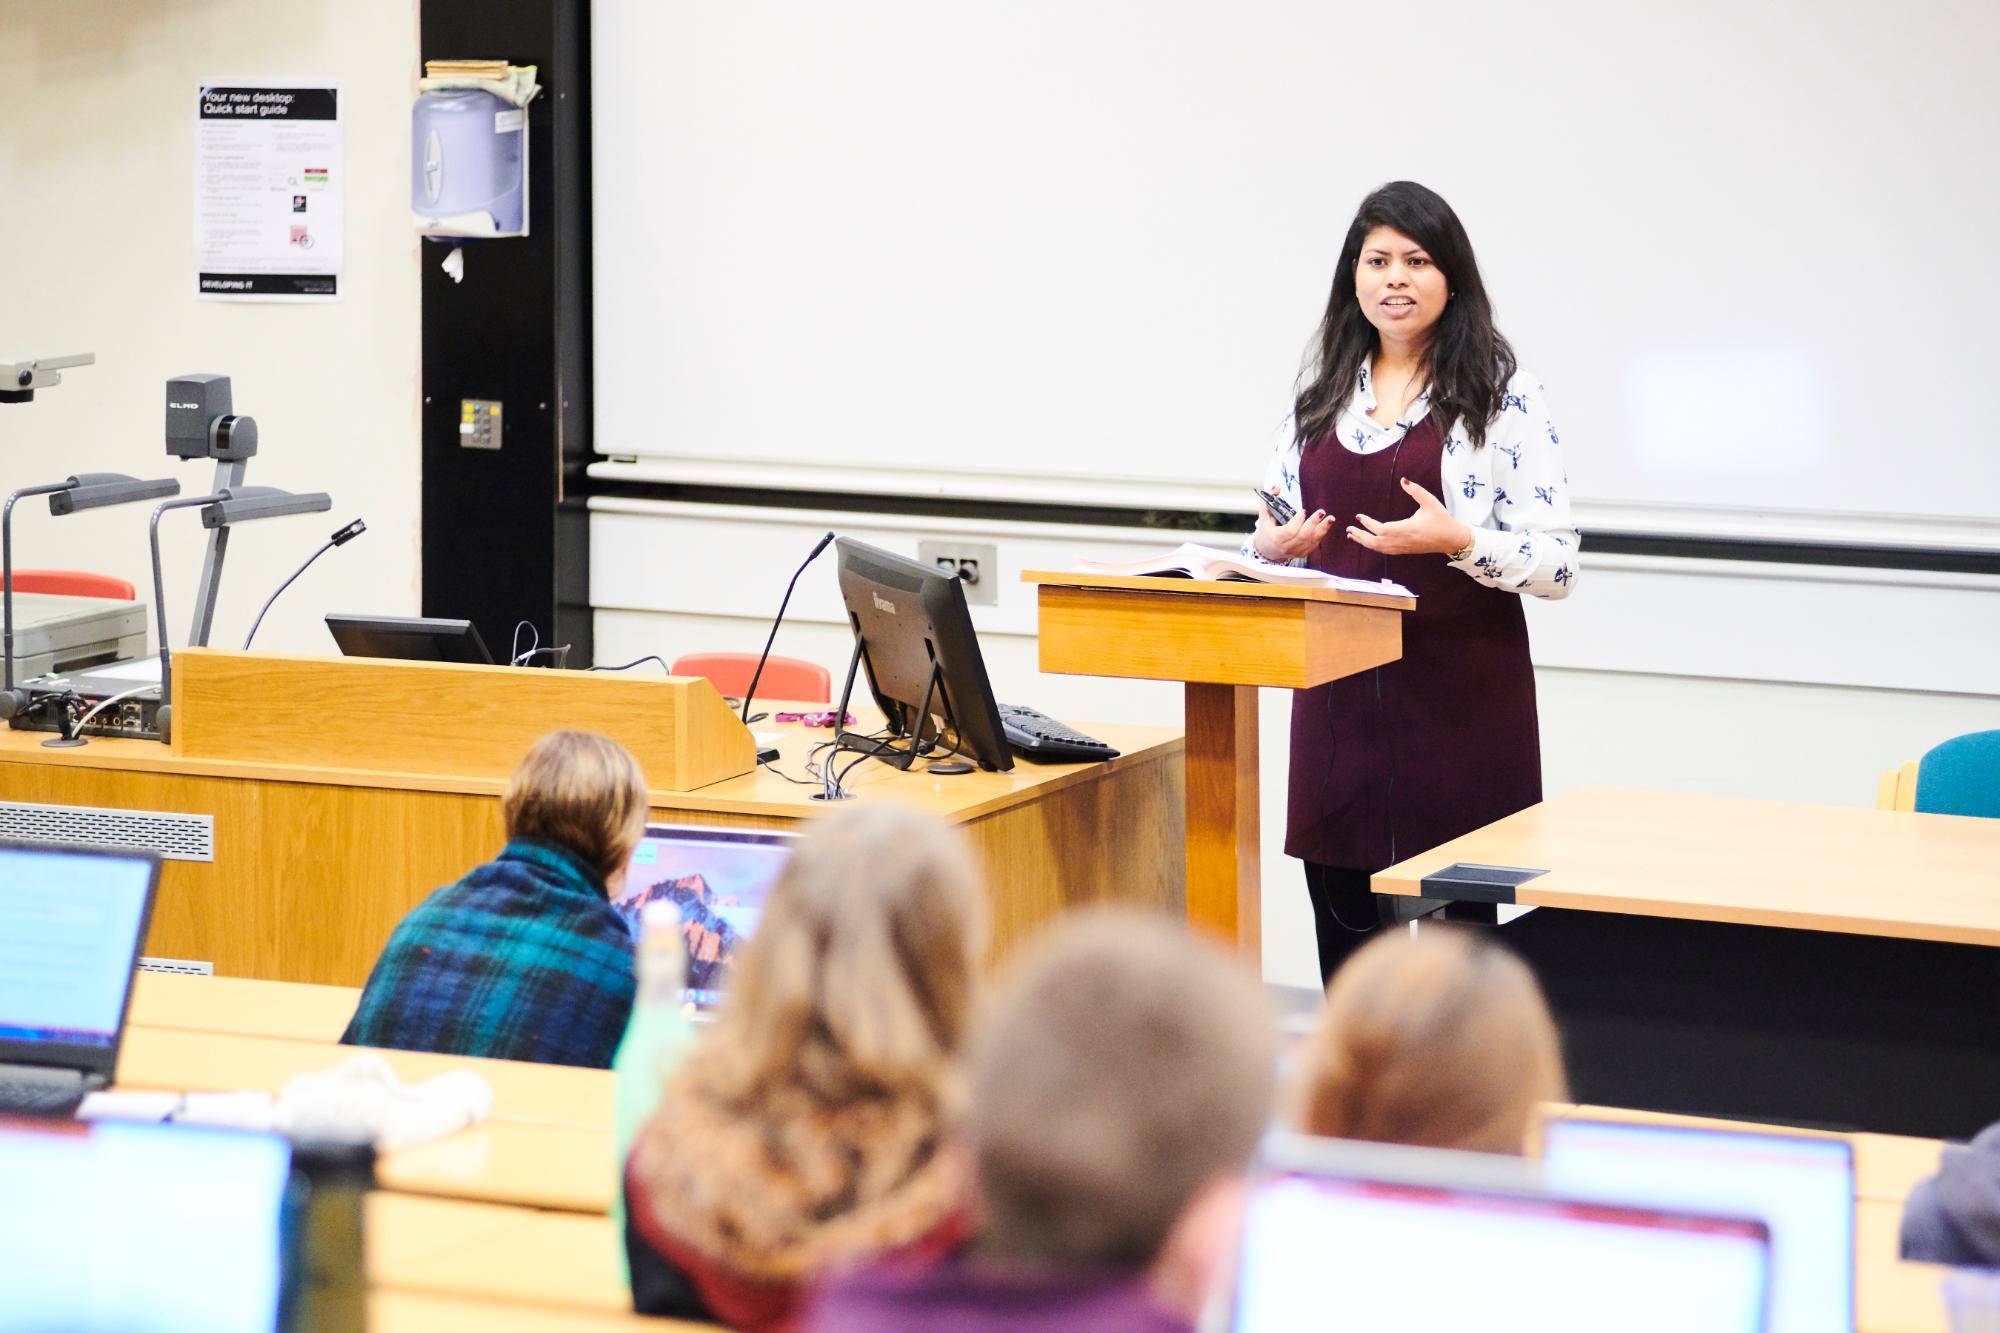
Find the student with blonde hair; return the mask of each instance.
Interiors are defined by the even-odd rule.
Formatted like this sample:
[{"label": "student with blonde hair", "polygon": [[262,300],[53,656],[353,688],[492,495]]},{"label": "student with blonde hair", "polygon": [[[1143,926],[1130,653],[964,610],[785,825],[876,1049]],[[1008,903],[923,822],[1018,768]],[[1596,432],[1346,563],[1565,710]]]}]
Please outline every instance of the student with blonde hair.
[{"label": "student with blonde hair", "polygon": [[1177,922],[1130,912],[1102,912],[1059,924],[1018,962],[971,1046],[964,1139],[974,1162],[982,1232],[962,1253],[926,1268],[890,1263],[833,1280],[814,1314],[813,1333],[1188,1333],[1233,1248],[1246,1192],[1245,1171],[1271,1114],[1277,1045],[1274,1015],[1260,984],[1237,960]]},{"label": "student with blonde hair", "polygon": [[1564,1100],[1566,1085],[1558,1035],[1539,986],[1527,966],[1514,955],[1466,930],[1431,926],[1379,937],[1357,952],[1334,974],[1318,1024],[1297,1058],[1296,1127],[1320,1136],[1514,1154],[1524,1151],[1541,1102]]},{"label": "student with blonde hair", "polygon": [[947,1131],[963,1103],[956,1061],[970,1019],[985,923],[983,888],[961,837],[940,819],[912,808],[879,803],[832,814],[803,838],[774,885],[713,1025],[668,1079],[658,1110],[637,1138],[626,1171],[627,1245],[635,1310],[719,1321],[745,1331],[794,1329],[806,1289],[823,1273],[889,1253],[920,1257],[950,1250],[969,1234],[964,1161],[947,1146]]},{"label": "student with blonde hair", "polygon": [[648,807],[645,778],[633,756],[614,740],[590,733],[557,730],[536,742],[511,778],[501,803],[507,843],[496,858],[429,896],[399,923],[377,961],[342,1041],[351,1044],[607,1068],[630,1015],[636,985],[631,932],[609,900],[622,883],[631,854],[644,832]]}]

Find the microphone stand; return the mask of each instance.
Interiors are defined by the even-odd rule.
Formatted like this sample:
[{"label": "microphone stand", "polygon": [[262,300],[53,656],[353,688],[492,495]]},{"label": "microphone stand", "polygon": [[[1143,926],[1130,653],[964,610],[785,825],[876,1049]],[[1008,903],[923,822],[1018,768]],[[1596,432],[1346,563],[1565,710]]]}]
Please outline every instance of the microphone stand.
[{"label": "microphone stand", "polygon": [[319,548],[273,592],[260,609],[243,644],[243,651],[248,650],[267,612],[281,594],[307,570],[318,558],[329,550],[344,544],[366,530],[364,521],[357,519],[338,531],[323,545]]},{"label": "microphone stand", "polygon": [[746,726],[762,718],[750,714],[751,703],[765,665],[771,653],[777,631],[788,606],[789,600],[798,580],[806,569],[834,539],[834,532],[828,531],[818,542],[792,576],[743,700],[741,715]]},{"label": "microphone stand", "polygon": [[70,489],[75,479],[68,479],[63,482],[24,488],[9,494],[0,512],[0,585],[0,623],[0,641],[5,641],[0,653],[4,658],[4,692],[0,692],[0,710],[9,719],[28,702],[25,693],[17,698],[14,693],[14,651],[12,565],[11,560],[11,515],[17,501],[22,498],[59,492]]},{"label": "microphone stand", "polygon": [[[161,670],[159,709],[156,715],[162,742],[167,741],[171,709],[171,658],[164,601],[164,587],[158,535],[160,519],[169,510],[207,505],[229,498],[229,491],[223,489],[214,494],[173,500],[160,504],[152,513],[149,526],[149,537]],[[214,586],[210,566],[205,565],[203,585],[212,599]],[[218,567],[217,548],[221,543],[212,543],[210,561]],[[227,533],[224,527],[218,533]],[[209,609],[212,615],[212,600]]]}]

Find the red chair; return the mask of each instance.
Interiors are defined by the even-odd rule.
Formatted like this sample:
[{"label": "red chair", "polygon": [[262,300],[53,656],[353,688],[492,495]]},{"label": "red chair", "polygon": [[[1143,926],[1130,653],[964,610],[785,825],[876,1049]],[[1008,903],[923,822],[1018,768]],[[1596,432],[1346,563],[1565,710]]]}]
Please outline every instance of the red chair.
[{"label": "red chair", "polygon": [[[767,660],[757,686],[759,698],[821,703],[831,702],[831,674],[824,666],[801,659],[774,655]],[[700,676],[709,679],[722,694],[741,698],[748,688],[759,658],[756,653],[718,652],[685,654],[674,660],[670,673],[677,676]]]},{"label": "red chair", "polygon": [[13,572],[12,587],[15,592],[66,595],[125,600],[134,600],[136,595],[133,583],[110,576],[81,571],[57,570],[17,570]]}]

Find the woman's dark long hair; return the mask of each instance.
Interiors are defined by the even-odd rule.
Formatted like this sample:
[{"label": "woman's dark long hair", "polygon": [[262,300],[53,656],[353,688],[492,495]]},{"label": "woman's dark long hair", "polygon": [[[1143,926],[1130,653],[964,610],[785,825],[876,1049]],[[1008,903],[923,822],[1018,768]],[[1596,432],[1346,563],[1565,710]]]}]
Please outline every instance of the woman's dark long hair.
[{"label": "woman's dark long hair", "polygon": [[1512,348],[1494,325],[1491,308],[1466,231],[1449,205],[1437,193],[1415,182],[1393,181],[1365,197],[1346,235],[1333,277],[1329,299],[1294,405],[1295,438],[1302,449],[1330,435],[1354,393],[1359,368],[1378,346],[1378,334],[1357,303],[1355,271],[1365,238],[1376,227],[1389,226],[1421,246],[1444,276],[1451,295],[1423,350],[1420,370],[1431,390],[1430,410],[1444,430],[1461,420],[1473,448],[1483,445],[1489,419],[1499,411],[1505,389],[1517,367]]}]

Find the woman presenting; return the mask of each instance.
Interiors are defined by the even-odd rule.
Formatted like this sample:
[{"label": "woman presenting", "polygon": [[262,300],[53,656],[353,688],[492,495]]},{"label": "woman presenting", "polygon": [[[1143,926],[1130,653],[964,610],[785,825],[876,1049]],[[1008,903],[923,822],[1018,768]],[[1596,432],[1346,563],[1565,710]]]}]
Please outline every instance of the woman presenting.
[{"label": "woman presenting", "polygon": [[1441,196],[1413,182],[1392,182],[1367,196],[1348,230],[1286,440],[1273,457],[1263,486],[1298,511],[1286,524],[1263,512],[1246,550],[1267,561],[1301,563],[1332,574],[1399,582],[1417,594],[1416,609],[1404,617],[1401,660],[1294,696],[1286,853],[1304,860],[1324,979],[1380,923],[1370,874],[1540,800],[1541,784],[1535,689],[1520,594],[1560,599],[1574,586],[1578,549],[1557,435],[1536,379],[1518,369],[1511,347],[1497,330],[1465,229]]}]

